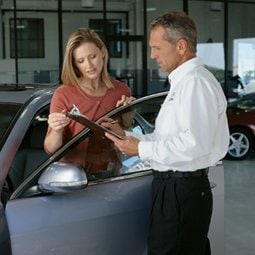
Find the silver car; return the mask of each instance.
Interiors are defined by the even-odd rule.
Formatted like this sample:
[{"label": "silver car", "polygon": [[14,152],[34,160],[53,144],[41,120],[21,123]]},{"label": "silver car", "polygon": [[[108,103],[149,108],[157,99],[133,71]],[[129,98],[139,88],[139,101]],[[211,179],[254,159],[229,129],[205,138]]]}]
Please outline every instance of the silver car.
[{"label": "silver car", "polygon": [[[100,174],[90,174],[79,165],[60,162],[60,158],[85,139],[97,137],[95,146],[101,146],[101,142],[105,143],[104,137],[86,128],[70,140],[50,157],[43,151],[43,141],[47,127],[47,120],[51,98],[56,87],[39,88],[23,87],[14,88],[4,86],[0,94],[0,189],[1,193],[0,216],[0,250],[2,255],[57,255],[78,255],[82,254],[99,255],[106,254],[113,255],[126,254],[139,255],[147,253],[147,233],[150,204],[151,183],[152,177],[149,163],[141,161],[138,157],[128,157],[120,155],[120,167],[117,173],[108,169]],[[135,100],[130,106],[117,108],[110,112],[106,116],[124,120],[130,130],[134,132],[148,133],[154,129],[154,122],[161,105],[166,95],[166,91]],[[214,207],[209,236],[213,255],[219,255],[224,254],[224,175],[222,163],[209,170],[209,176],[213,191]]]}]

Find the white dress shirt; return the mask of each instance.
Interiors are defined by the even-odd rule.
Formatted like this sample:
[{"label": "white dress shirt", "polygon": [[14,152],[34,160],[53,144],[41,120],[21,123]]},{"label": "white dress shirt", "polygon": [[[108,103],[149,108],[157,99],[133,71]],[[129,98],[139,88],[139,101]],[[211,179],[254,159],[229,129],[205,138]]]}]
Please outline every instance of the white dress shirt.
[{"label": "white dress shirt", "polygon": [[160,171],[166,171],[170,170],[179,171],[193,171],[203,168],[216,165],[218,161],[224,157],[227,151],[229,143],[229,132],[226,114],[226,108],[227,104],[225,96],[220,85],[213,75],[204,67],[200,59],[195,57],[175,69],[168,77],[171,87],[169,92],[160,110],[156,120],[154,132],[150,134],[137,136],[140,140],[138,149],[141,160],[150,162],[152,169]]}]

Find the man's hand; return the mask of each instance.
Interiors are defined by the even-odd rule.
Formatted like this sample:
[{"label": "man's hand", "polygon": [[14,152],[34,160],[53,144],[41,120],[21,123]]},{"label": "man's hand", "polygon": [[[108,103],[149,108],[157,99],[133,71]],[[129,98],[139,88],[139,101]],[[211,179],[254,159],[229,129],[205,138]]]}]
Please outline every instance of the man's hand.
[{"label": "man's hand", "polygon": [[140,140],[132,136],[125,136],[123,140],[119,139],[112,135],[106,132],[105,135],[107,138],[114,142],[115,146],[125,155],[129,156],[133,156],[138,155],[138,145],[140,141]]}]

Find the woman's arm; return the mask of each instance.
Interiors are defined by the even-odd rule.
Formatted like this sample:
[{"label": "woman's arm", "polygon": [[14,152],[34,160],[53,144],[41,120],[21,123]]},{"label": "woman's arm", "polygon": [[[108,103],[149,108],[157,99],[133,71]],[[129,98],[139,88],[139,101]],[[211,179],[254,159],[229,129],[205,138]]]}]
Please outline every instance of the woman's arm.
[{"label": "woman's arm", "polygon": [[60,113],[58,113],[54,112],[49,115],[48,123],[49,127],[44,142],[44,147],[46,152],[50,154],[54,152],[63,145],[63,134],[65,127],[69,124],[70,120],[65,114],[64,111]]}]

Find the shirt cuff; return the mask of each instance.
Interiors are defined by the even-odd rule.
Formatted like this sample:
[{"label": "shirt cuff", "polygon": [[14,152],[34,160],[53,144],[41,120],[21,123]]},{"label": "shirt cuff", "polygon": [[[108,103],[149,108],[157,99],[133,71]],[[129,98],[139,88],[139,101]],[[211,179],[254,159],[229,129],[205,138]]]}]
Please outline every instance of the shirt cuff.
[{"label": "shirt cuff", "polygon": [[150,146],[151,142],[145,141],[140,141],[138,145],[138,153],[141,160],[151,160],[152,156],[151,158],[152,152],[152,146]]}]

